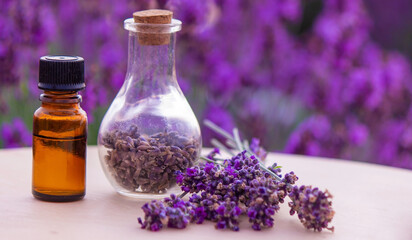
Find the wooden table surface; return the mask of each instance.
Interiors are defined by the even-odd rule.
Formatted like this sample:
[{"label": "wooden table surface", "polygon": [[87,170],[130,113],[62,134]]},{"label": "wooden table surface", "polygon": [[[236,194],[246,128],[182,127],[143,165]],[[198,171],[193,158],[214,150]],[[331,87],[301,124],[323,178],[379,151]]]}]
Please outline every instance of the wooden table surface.
[{"label": "wooden table surface", "polygon": [[293,155],[271,154],[268,159],[271,162],[276,161],[283,167],[283,171],[294,171],[300,178],[298,183],[318,186],[322,189],[326,188],[334,195],[333,204],[336,214],[332,223],[335,227],[335,233],[326,232],[316,233],[303,228],[296,216],[289,216],[287,204],[283,204],[280,211],[276,214],[274,228],[257,232],[252,230],[246,218],[242,220],[240,232],[215,230],[211,222],[200,225],[192,224],[183,230],[167,229],[155,233],[140,228],[136,218],[143,215],[141,208],[144,201],[126,198],[117,194],[106,179],[100,165],[96,147],[88,147],[86,197],[82,201],[67,203],[53,203],[38,201],[31,196],[31,148],[26,148],[11,150],[0,150],[0,239],[146,239],[239,239],[347,239],[377,239],[412,240],[412,171],[362,163],[338,160],[306,157]]}]

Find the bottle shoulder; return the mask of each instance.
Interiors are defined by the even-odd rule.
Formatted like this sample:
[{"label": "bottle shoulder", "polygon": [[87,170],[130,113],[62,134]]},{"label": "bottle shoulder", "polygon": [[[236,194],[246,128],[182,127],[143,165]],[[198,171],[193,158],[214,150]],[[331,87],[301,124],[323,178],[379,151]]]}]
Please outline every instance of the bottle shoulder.
[{"label": "bottle shoulder", "polygon": [[34,117],[41,118],[48,118],[52,117],[56,119],[64,119],[71,118],[75,119],[80,118],[86,118],[87,120],[87,115],[85,111],[82,108],[78,107],[74,108],[74,107],[67,108],[69,107],[62,108],[56,107],[40,106],[34,113]]},{"label": "bottle shoulder", "polygon": [[51,108],[42,106],[34,112],[33,121],[33,133],[37,135],[59,138],[72,137],[87,135],[87,124],[88,122],[86,112],[80,108],[72,109]]}]

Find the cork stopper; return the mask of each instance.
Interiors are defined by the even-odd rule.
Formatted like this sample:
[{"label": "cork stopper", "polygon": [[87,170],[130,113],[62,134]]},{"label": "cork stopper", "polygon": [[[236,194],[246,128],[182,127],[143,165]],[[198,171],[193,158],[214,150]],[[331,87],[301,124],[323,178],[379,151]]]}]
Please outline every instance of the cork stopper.
[{"label": "cork stopper", "polygon": [[[172,21],[173,12],[167,10],[157,9],[152,9],[148,10],[140,11],[133,13],[133,18],[135,23],[139,23],[148,24],[148,25],[142,25],[137,27],[145,30],[149,30],[154,33],[143,33],[139,32],[138,37],[139,43],[142,45],[166,45],[170,43],[170,34],[162,33],[156,33],[157,30],[155,25],[149,25],[151,24],[170,24]],[[159,32],[162,30],[158,29]]]}]

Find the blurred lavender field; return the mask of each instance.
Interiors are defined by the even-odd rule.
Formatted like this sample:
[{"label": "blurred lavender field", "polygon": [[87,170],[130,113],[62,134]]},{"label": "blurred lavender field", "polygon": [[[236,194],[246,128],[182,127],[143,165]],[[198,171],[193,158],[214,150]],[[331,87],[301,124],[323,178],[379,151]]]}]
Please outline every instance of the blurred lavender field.
[{"label": "blurred lavender field", "polygon": [[[38,106],[37,72],[39,57],[48,54],[63,54],[80,55],[86,59],[87,77],[82,106],[89,114],[89,143],[95,145],[99,124],[108,106],[123,83],[127,61],[127,33],[123,28],[123,20],[132,16],[132,11],[150,8],[170,8],[184,24],[177,40],[177,71],[179,83],[200,121],[206,117],[229,131],[236,124],[247,138],[258,137],[264,146],[273,151],[339,158],[383,164],[412,169],[412,79],[410,64],[411,47],[404,43],[412,33],[403,30],[411,27],[408,15],[399,13],[390,7],[403,11],[411,10],[412,4],[405,0],[389,1],[327,0],[177,0],[139,1],[117,0],[61,1],[20,0],[16,1],[0,0],[0,145],[5,148],[31,145],[32,114]],[[209,130],[203,130],[205,144],[213,136]],[[403,55],[393,49],[404,51]]]}]

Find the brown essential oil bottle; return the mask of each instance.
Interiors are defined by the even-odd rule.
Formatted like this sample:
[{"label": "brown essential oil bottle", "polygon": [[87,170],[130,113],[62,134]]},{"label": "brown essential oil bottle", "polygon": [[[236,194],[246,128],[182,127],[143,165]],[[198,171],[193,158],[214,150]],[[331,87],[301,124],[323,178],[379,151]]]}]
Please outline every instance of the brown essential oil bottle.
[{"label": "brown essential oil bottle", "polygon": [[79,200],[83,198],[85,194],[86,146],[87,130],[87,116],[84,110],[81,109],[80,104],[82,99],[78,92],[85,88],[84,77],[84,62],[83,58],[74,56],[45,56],[40,58],[39,75],[39,82],[38,87],[45,91],[40,97],[41,107],[35,111],[33,121],[33,158],[32,193],[35,198],[46,201],[62,202]]}]

